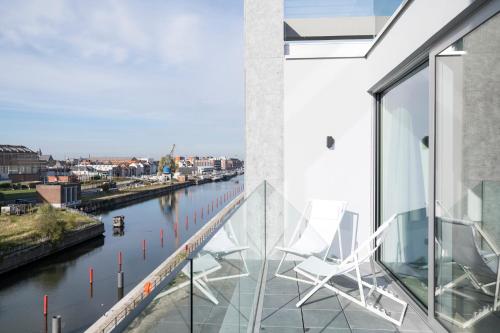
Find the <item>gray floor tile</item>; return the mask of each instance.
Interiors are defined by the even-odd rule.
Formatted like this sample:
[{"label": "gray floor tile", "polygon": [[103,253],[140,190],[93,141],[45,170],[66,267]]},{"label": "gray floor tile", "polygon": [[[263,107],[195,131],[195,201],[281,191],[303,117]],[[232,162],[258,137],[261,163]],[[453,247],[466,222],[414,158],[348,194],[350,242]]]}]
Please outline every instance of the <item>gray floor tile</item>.
[{"label": "gray floor tile", "polygon": [[265,295],[263,303],[263,307],[266,308],[279,308],[296,309],[296,308],[295,304],[299,301],[299,297],[297,294],[295,295],[275,294],[271,294],[273,295]]},{"label": "gray floor tile", "polygon": [[264,308],[262,314],[261,322],[261,326],[271,326],[278,327],[286,325],[288,327],[302,327],[302,322],[301,311],[298,309],[282,309]]},{"label": "gray floor tile", "polygon": [[[302,305],[302,309],[307,310],[317,309],[330,310],[330,311],[335,310],[342,310],[342,307],[339,301],[337,296],[332,293],[326,294],[321,293],[317,293],[312,296]],[[300,296],[303,297],[303,294]]]},{"label": "gray floor tile", "polygon": [[351,333],[351,329],[347,328],[339,328],[326,327],[322,328],[310,328],[305,331],[307,333]]},{"label": "gray floor tile", "polygon": [[304,333],[304,331],[302,327],[298,328],[299,327],[281,327],[265,326],[261,326],[260,331],[260,332],[265,333]]},{"label": "gray floor tile", "polygon": [[376,330],[374,329],[390,330],[394,330],[398,328],[388,321],[371,313],[367,311],[345,311],[344,313],[351,328],[364,329],[369,329]]},{"label": "gray floor tile", "polygon": [[338,311],[320,310],[317,309],[313,310],[302,310],[303,315],[304,325],[305,328],[340,328],[344,329],[349,328],[347,320],[342,311]]},{"label": "gray floor tile", "polygon": [[248,323],[248,319],[251,309],[249,308],[241,308],[237,309],[233,307],[215,306],[210,314],[210,315],[204,323],[209,324],[222,325],[231,325],[246,326]]}]

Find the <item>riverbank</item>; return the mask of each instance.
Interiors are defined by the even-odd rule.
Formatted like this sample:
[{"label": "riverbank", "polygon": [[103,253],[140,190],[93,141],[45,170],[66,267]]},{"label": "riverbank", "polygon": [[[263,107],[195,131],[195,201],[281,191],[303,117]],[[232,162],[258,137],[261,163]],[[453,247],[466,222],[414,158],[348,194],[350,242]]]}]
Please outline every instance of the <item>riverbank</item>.
[{"label": "riverbank", "polygon": [[63,250],[97,237],[101,237],[104,232],[104,224],[99,222],[100,223],[86,224],[65,233],[63,238],[59,241],[53,242],[49,239],[41,239],[39,242],[21,247],[7,253],[0,253],[0,275],[59,252]]},{"label": "riverbank", "polygon": [[[51,209],[42,206],[31,213],[20,215],[0,215],[0,254],[8,252],[17,247],[22,246],[28,246],[38,243],[40,239],[50,238],[56,236],[50,228],[52,224],[58,223],[61,232],[73,231],[86,225],[100,223],[97,219],[91,217],[71,210]],[[54,221],[47,221],[47,218]]]},{"label": "riverbank", "polygon": [[179,189],[188,187],[197,184],[193,181],[188,181],[184,182],[165,185],[156,185],[140,187],[121,191],[118,191],[111,194],[88,199],[79,206],[79,209],[87,213],[92,213],[100,211],[114,209],[145,200],[171,192]]}]

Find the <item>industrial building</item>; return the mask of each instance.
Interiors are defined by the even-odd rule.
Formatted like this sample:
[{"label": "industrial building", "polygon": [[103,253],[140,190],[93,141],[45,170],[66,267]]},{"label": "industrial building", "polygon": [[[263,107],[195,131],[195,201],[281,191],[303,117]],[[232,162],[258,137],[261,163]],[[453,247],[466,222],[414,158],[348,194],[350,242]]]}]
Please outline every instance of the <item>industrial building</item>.
[{"label": "industrial building", "polygon": [[39,181],[41,177],[41,172],[44,162],[39,159],[39,154],[36,152],[22,145],[0,145],[0,180],[9,180],[13,182],[35,181]]}]

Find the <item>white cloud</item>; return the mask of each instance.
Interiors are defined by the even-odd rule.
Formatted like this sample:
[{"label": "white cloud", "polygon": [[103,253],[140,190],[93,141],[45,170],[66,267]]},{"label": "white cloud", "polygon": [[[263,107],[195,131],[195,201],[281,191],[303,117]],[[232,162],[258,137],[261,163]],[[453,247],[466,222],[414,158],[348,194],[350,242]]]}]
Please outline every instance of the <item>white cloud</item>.
[{"label": "white cloud", "polygon": [[242,14],[234,10],[238,2],[234,0],[219,0],[216,7],[212,1],[200,0],[166,0],[146,1],[91,0],[79,1],[47,0],[16,1],[0,0],[0,112],[17,109],[48,114],[84,114],[94,117],[146,118],[170,121],[175,114],[176,122],[192,126],[216,120],[235,119],[243,125],[243,89]]},{"label": "white cloud", "polygon": [[183,14],[166,18],[166,25],[162,30],[161,43],[160,45],[162,54],[167,63],[176,64],[180,64],[198,59],[202,50],[201,47],[201,20],[199,16],[191,14]]}]

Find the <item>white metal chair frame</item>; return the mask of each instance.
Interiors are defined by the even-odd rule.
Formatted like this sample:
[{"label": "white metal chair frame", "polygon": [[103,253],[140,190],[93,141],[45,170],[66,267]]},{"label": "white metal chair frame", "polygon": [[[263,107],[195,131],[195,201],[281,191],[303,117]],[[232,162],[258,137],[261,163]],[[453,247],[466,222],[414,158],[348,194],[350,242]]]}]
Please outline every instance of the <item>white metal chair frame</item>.
[{"label": "white metal chair frame", "polygon": [[[216,297],[215,297],[208,284],[210,282],[231,279],[249,276],[249,272],[247,264],[243,256],[242,252],[248,249],[248,246],[239,246],[239,242],[238,242],[231,224],[229,220],[223,228],[227,226],[229,232],[227,236],[235,246],[227,249],[220,249],[220,251],[212,251],[206,250],[204,254],[198,253],[197,257],[193,259],[192,263],[196,268],[196,262],[200,260],[214,260],[215,262],[207,269],[198,274],[194,274],[193,281],[193,285],[198,289],[212,302],[217,305],[219,303]],[[231,254],[235,253],[238,252],[243,264],[245,271],[244,273],[210,278],[209,276],[223,267],[215,260],[220,260],[224,257]],[[190,284],[190,280],[183,282],[176,286],[166,291],[159,294],[156,299],[172,293]],[[190,272],[187,266],[180,271],[186,276],[190,278]],[[217,232],[226,232],[222,229]]]},{"label": "white metal chair frame", "polygon": [[[281,267],[286,258],[286,256],[290,254],[305,258],[314,255],[313,253],[308,253],[297,251],[292,248],[296,240],[300,239],[299,231],[302,223],[310,221],[306,217],[307,212],[311,211],[316,200],[310,200],[302,213],[298,223],[287,246],[288,247],[276,247],[276,249],[283,252],[283,254],[275,273],[275,276],[278,277],[314,285],[316,279],[308,280],[296,278],[279,273]],[[337,219],[332,225],[332,229],[331,238],[324,254],[321,260],[326,261],[331,249],[332,243],[338,231],[339,246],[340,260],[343,260],[342,240],[340,230],[340,225],[346,210],[347,205],[347,201],[336,201],[332,200],[331,203],[336,203],[341,205],[341,210]],[[308,224],[306,228],[310,227]]]},{"label": "white metal chair frame", "polygon": [[[485,265],[489,262],[495,260],[497,264],[496,281],[488,283],[481,283],[479,278],[477,278],[472,269],[464,265],[456,263],[465,273],[441,287],[436,288],[435,295],[438,296],[447,291],[466,297],[468,296],[454,289],[458,284],[466,279],[470,281],[474,288],[482,291],[487,295],[494,297],[493,307],[488,305],[483,307],[480,311],[475,312],[470,320],[460,321],[455,319],[445,314],[437,312],[441,318],[445,319],[462,328],[467,328],[473,325],[477,322],[497,309],[500,305],[499,295],[500,293],[500,251],[485,231],[480,228],[478,224],[470,221],[446,217],[438,217],[443,221],[451,223],[456,223],[470,227],[472,230],[473,234],[478,233],[492,251],[492,253],[485,255],[480,254],[477,247],[474,249],[483,260]],[[495,286],[495,291],[493,294],[488,288]],[[445,251],[444,250],[441,244],[441,251]]]},{"label": "white metal chair frame", "polygon": [[[207,282],[209,282],[208,275],[213,273],[222,268],[222,266],[216,262],[211,268],[204,270],[198,274],[194,274],[192,281],[193,281],[193,286],[199,290],[212,302],[217,305],[219,302],[209,287]],[[190,270],[189,266],[185,266],[181,271],[189,280],[183,282],[176,286],[158,294],[154,299],[159,299],[187,286],[191,283],[190,274]],[[197,259],[202,261],[204,257],[207,256],[213,259],[208,253],[203,256],[199,256],[198,258],[193,259],[192,263],[194,263]]]},{"label": "white metal chair frame", "polygon": [[[407,303],[401,300],[390,291],[378,286],[374,271],[374,265],[373,256],[384,240],[388,229],[397,219],[397,213],[385,222],[364,242],[350,255],[344,260],[337,264],[319,261],[318,258],[310,257],[294,268],[296,272],[314,281],[316,285],[295,305],[298,307],[302,306],[306,301],[322,287],[326,288],[365,308],[376,315],[381,317],[389,321],[398,326],[401,326],[407,307]],[[402,306],[401,316],[398,319],[391,317],[385,309],[367,300],[375,291],[389,298]],[[333,277],[342,275],[357,282],[358,288],[360,293],[359,298],[354,297],[328,283]],[[322,268],[331,271],[322,279],[315,278],[316,272],[308,272],[302,268],[307,266],[308,260],[311,265],[321,264]],[[370,259],[372,274],[372,284],[362,280],[360,269],[360,264]],[[365,296],[364,287],[370,288],[368,292]],[[361,255],[362,250],[368,250],[367,254]],[[355,277],[348,272],[355,271]]]},{"label": "white metal chair frame", "polygon": [[229,232],[228,236],[234,244],[235,246],[231,248],[226,249],[222,249],[219,251],[206,251],[213,254],[217,260],[223,260],[227,256],[234,253],[239,253],[239,257],[240,257],[244,267],[244,272],[240,274],[235,274],[226,276],[207,278],[207,281],[211,282],[212,281],[217,281],[230,279],[244,277],[249,276],[249,270],[245,259],[243,256],[243,251],[249,249],[249,246],[240,246],[235,234],[230,220],[223,227],[227,226]]}]

